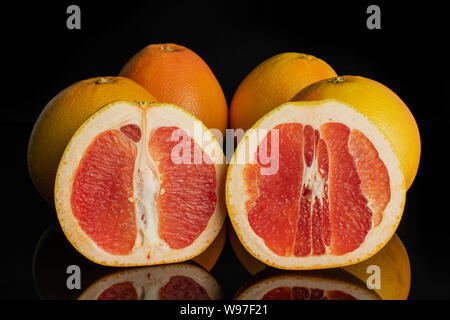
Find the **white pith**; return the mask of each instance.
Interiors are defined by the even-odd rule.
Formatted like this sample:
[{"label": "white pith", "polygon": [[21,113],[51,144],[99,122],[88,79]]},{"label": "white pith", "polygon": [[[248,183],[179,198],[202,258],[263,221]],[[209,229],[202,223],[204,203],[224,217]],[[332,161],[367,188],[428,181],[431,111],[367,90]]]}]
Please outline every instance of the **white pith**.
[{"label": "white pith", "polygon": [[[125,102],[116,102],[103,108],[87,121],[83,125],[73,137],[67,147],[59,166],[55,186],[55,205],[62,228],[71,243],[84,255],[98,263],[109,265],[150,265],[187,260],[201,253],[214,239],[220,230],[226,215],[225,203],[223,195],[223,186],[226,167],[222,150],[218,143],[213,139],[211,134],[199,121],[176,106],[165,104],[154,104],[144,107],[137,103]],[[134,196],[128,200],[135,204],[135,208],[137,228],[137,237],[132,252],[127,255],[115,255],[105,252],[91,239],[83,232],[73,214],[71,206],[71,196],[73,180],[78,166],[88,147],[96,136],[104,131],[116,129],[129,124],[136,124],[141,128],[142,136],[140,141],[136,143],[137,152],[134,170]],[[172,249],[158,234],[158,216],[157,203],[158,195],[165,190],[160,190],[158,170],[148,151],[148,144],[150,135],[153,130],[162,126],[176,126],[185,130],[192,139],[199,145],[205,145],[206,139],[209,147],[203,150],[211,159],[214,164],[216,172],[216,187],[217,201],[215,210],[202,234],[190,245],[181,249]],[[194,132],[197,128],[201,128],[201,134]]]},{"label": "white pith", "polygon": [[377,300],[380,298],[368,289],[364,287],[355,285],[355,284],[330,278],[322,277],[317,277],[297,275],[289,275],[287,276],[280,276],[271,278],[252,285],[239,295],[238,300],[261,300],[265,294],[274,289],[280,287],[287,287],[291,288],[296,287],[301,287],[309,289],[317,289],[325,291],[330,291],[337,290],[351,295],[359,300]]},{"label": "white pith", "polygon": [[[243,169],[246,163],[255,161],[254,156],[258,146],[264,138],[265,134],[258,134],[255,143],[251,143],[251,131],[247,132],[237,149],[230,164],[226,186],[227,204],[231,220],[242,243],[252,255],[267,264],[281,268],[290,269],[308,269],[323,268],[347,265],[360,261],[362,257],[367,258],[375,253],[389,240],[397,226],[403,211],[405,192],[404,179],[399,162],[387,140],[375,125],[371,123],[368,118],[350,106],[334,100],[319,101],[287,103],[271,112],[259,121],[254,128],[269,130],[282,123],[299,123],[304,125],[308,124],[317,129],[326,122],[339,122],[353,129],[359,130],[370,140],[377,150],[380,158],[387,168],[390,180],[391,198],[384,211],[381,223],[376,228],[371,228],[361,246],[355,250],[342,255],[335,255],[329,254],[300,257],[292,256],[279,256],[269,249],[264,243],[263,239],[257,236],[249,224],[245,207],[248,197],[245,191],[245,184],[243,178]],[[314,186],[320,193],[322,186],[321,179],[315,179],[311,172],[315,169],[313,160],[313,167],[306,169],[306,178],[310,177]]]},{"label": "white pith", "polygon": [[222,291],[216,280],[202,268],[188,264],[172,264],[172,265],[145,267],[118,272],[99,280],[89,287],[78,299],[81,300],[97,300],[100,295],[107,289],[116,284],[127,281],[131,282],[137,293],[138,299],[143,300],[159,300],[159,290],[166,285],[172,276],[184,276],[189,277],[205,289],[209,297],[214,300],[222,299]]}]

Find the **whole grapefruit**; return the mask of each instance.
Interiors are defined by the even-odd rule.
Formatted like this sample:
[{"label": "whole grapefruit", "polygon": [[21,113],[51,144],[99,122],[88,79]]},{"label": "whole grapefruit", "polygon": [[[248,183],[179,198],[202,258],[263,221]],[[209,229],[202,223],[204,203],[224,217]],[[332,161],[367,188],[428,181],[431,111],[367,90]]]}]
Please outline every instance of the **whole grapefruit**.
[{"label": "whole grapefruit", "polygon": [[96,77],[74,83],[60,92],[48,103],[39,116],[33,128],[28,145],[28,167],[31,178],[37,190],[49,203],[53,202],[54,183],[58,165],[64,150],[71,137],[82,123],[92,114],[106,104],[118,100],[145,101],[155,101],[154,97],[143,87],[131,80],[123,77]]},{"label": "whole grapefruit", "polygon": [[230,108],[230,125],[232,129],[241,128],[245,130],[249,128],[260,118],[268,112],[291,99],[294,95],[307,86],[319,80],[335,77],[336,75],[335,71],[324,61],[311,55],[293,52],[288,52],[273,56],[260,64],[248,74],[239,86],[233,97]]},{"label": "whole grapefruit", "polygon": [[209,67],[201,57],[191,50],[183,46],[171,43],[153,44],[147,46],[134,55],[121,69],[120,75],[132,79],[151,92],[159,102],[171,103],[180,106],[198,118],[209,128],[219,129],[224,135],[228,119],[228,112],[226,100],[220,84]]}]

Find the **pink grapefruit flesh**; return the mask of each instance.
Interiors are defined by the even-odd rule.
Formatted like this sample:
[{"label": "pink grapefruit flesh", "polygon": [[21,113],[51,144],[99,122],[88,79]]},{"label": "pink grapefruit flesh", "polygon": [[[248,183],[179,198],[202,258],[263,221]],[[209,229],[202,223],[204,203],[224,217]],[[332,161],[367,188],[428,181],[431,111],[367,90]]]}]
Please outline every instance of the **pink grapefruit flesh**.
[{"label": "pink grapefruit flesh", "polygon": [[279,170],[273,175],[262,175],[260,168],[272,165],[263,162],[260,157],[260,148],[271,150],[271,136],[270,131],[259,145],[256,154],[257,164],[246,164],[244,168],[244,180],[248,197],[246,204],[249,224],[255,233],[264,240],[265,245],[275,253],[281,256],[294,256],[301,257],[326,254],[343,255],[356,249],[362,244],[371,228],[378,225],[382,219],[383,212],[390,199],[389,176],[387,170],[376,149],[370,141],[362,132],[337,122],[326,122],[316,129],[311,126],[298,123],[284,123],[276,126],[271,130],[278,130],[279,140]]},{"label": "pink grapefruit flesh", "polygon": [[305,287],[279,287],[271,290],[265,294],[262,298],[262,300],[355,300],[356,298],[351,295],[338,290],[330,290],[328,291],[320,289],[309,289]]},{"label": "pink grapefruit flesh", "polygon": [[75,175],[72,190],[72,210],[82,229],[99,247],[112,254],[126,254],[130,253],[134,245],[137,233],[134,210],[134,204],[128,200],[133,194],[133,174],[136,155],[136,145],[118,130],[109,130],[98,135],[89,147],[82,159]]},{"label": "pink grapefruit flesh", "polygon": [[101,293],[97,299],[98,300],[138,300],[138,298],[136,290],[133,286],[133,284],[129,281],[123,281],[125,282],[118,283],[113,285]]},{"label": "pink grapefruit flesh", "polygon": [[189,277],[179,275],[171,277],[169,281],[165,286],[161,288],[159,292],[159,296],[161,300],[212,300],[208,295],[206,289],[199,285],[196,281]]},{"label": "pink grapefruit flesh", "polygon": [[[149,147],[150,156],[158,163],[158,169],[160,173],[161,188],[165,192],[160,195],[158,203],[159,221],[159,235],[167,242],[171,248],[180,249],[189,245],[202,233],[215,209],[217,200],[216,193],[216,179],[215,168],[207,154],[202,151],[192,138],[184,139],[182,143],[187,143],[191,152],[190,163],[174,164],[171,158],[172,151],[179,142],[171,139],[173,132],[180,128],[172,127],[160,127],[150,136]],[[194,162],[196,154],[200,155],[204,161]]]},{"label": "pink grapefruit flesh", "polygon": [[[102,133],[93,141],[81,162],[74,180],[72,198],[72,209],[82,228],[99,246],[109,253],[122,255],[130,253],[134,245],[137,234],[134,205],[129,199],[133,197],[133,177],[136,148],[133,142],[138,142],[141,138],[141,130],[136,124],[120,127],[120,131],[112,130]],[[209,158],[191,138],[186,140],[190,145],[192,164],[178,163],[172,161],[171,152],[179,142],[171,139],[173,131],[182,129],[175,127],[160,127],[151,134],[149,145],[149,154],[158,165],[162,193],[158,202],[159,224],[159,235],[168,243],[171,248],[178,249],[188,246],[203,232],[216,206],[216,176],[214,166]],[[199,152],[205,161],[194,163],[194,155]]]}]

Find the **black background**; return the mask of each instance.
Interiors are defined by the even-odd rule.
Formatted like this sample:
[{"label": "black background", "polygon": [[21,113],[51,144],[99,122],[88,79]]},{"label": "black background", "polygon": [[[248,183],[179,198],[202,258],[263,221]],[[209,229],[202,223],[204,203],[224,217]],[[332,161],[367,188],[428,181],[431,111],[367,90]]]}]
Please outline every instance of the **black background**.
[{"label": "black background", "polygon": [[[189,1],[183,2],[128,1],[123,3],[75,1],[60,1],[53,3],[40,2],[20,2],[2,8],[3,98],[0,121],[0,136],[2,140],[2,199],[1,250],[0,297],[11,299],[39,299],[33,280],[33,255],[39,239],[48,227],[56,222],[54,211],[35,191],[28,174],[26,162],[27,143],[34,122],[47,102],[62,89],[75,82],[89,77],[116,75],[124,63],[141,48],[151,43],[172,42],[187,46],[201,56],[209,65],[221,84],[229,104],[238,84],[256,65],[277,53],[295,51],[314,55],[326,61],[340,74],[362,75],[377,80],[394,90],[410,108],[418,123],[422,140],[422,155],[418,175],[407,195],[405,212],[397,232],[408,250],[412,268],[411,299],[449,299],[448,245],[449,225],[447,201],[447,158],[444,153],[448,146],[448,99],[443,99],[450,90],[448,52],[443,48],[449,37],[449,8],[438,2],[361,2],[353,4],[346,1],[238,2],[227,1],[222,3]],[[227,245],[212,274],[224,288],[227,297],[231,297],[248,276]],[[366,7],[374,3],[381,7],[382,30],[367,30],[366,25]],[[67,30],[66,25],[66,7],[77,3],[81,8],[81,30]]]}]

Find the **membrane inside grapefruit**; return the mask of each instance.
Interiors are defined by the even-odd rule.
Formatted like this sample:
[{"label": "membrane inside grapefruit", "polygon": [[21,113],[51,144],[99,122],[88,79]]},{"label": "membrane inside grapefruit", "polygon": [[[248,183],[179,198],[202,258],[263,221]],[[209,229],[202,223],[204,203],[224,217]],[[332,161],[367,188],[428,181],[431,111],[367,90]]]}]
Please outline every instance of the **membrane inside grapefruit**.
[{"label": "membrane inside grapefruit", "polygon": [[99,280],[89,287],[79,298],[81,300],[212,300],[221,299],[222,293],[220,286],[212,276],[201,268],[188,263],[139,268],[117,272]]},{"label": "membrane inside grapefruit", "polygon": [[[131,103],[117,103],[108,107],[90,120],[77,133],[69,145],[60,166],[55,196],[59,219],[68,238],[81,252],[94,260],[103,259],[105,264],[144,265],[184,260],[201,253],[220,231],[225,214],[220,194],[223,170],[220,146],[211,139],[209,152],[202,149],[203,137],[210,135],[201,123],[176,107],[165,105],[144,106]],[[195,128],[200,131],[200,138],[194,139],[193,134]],[[69,182],[69,189],[61,187]]]},{"label": "membrane inside grapefruit", "polygon": [[[263,118],[253,131],[248,133],[244,144],[251,141],[250,134],[259,135],[257,142],[249,146],[238,147],[234,161],[242,159],[239,149],[251,156],[242,163],[232,163],[227,182],[228,202],[233,224],[245,246],[258,257],[269,258],[268,264],[289,268],[325,267],[331,263],[354,260],[367,253],[366,246],[378,247],[392,235],[380,235],[380,231],[394,232],[401,212],[404,194],[401,190],[402,178],[398,170],[398,162],[382,135],[367,119],[353,111],[348,106],[335,102],[315,103],[304,106],[287,105]],[[234,197],[231,192],[240,180],[244,197]],[[356,252],[361,248],[364,253]]]}]

